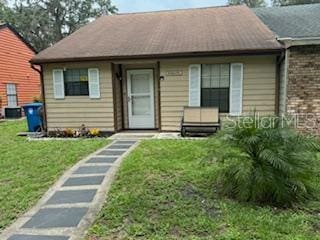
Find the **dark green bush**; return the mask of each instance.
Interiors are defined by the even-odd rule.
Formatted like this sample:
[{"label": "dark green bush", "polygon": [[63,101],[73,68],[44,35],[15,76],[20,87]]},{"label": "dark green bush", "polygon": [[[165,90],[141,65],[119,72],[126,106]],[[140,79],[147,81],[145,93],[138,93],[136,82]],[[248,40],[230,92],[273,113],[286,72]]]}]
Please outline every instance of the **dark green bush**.
[{"label": "dark green bush", "polygon": [[[218,136],[223,143],[223,149],[215,149],[213,153],[218,159],[217,163],[219,167],[217,182],[217,189],[223,194],[241,201],[253,202],[270,205],[289,207],[295,204],[304,202],[315,197],[315,191],[312,185],[312,180],[315,175],[314,166],[316,159],[316,155],[320,148],[319,144],[315,138],[301,135],[291,129],[283,127],[281,121],[275,118],[270,118],[261,120],[255,117],[238,120],[233,126],[222,130]],[[260,127],[262,123],[265,127]]]}]

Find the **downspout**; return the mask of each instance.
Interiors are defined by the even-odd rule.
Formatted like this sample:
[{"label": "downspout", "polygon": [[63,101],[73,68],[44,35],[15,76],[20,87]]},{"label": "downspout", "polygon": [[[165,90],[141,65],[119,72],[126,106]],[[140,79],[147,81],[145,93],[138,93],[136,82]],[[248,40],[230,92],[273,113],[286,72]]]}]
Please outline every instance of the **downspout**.
[{"label": "downspout", "polygon": [[117,102],[116,82],[115,65],[114,63],[111,63],[112,86],[113,102],[113,119],[114,133],[117,133],[118,131],[118,124],[117,119],[118,121],[117,110],[118,110],[117,107],[118,103]]},{"label": "downspout", "polygon": [[119,64],[119,76],[121,80],[120,83],[121,105],[121,111],[122,115],[121,120],[122,129],[120,130],[124,130],[125,126],[124,115],[125,117],[124,106],[124,101],[123,97],[124,99],[123,88],[123,82],[124,80],[123,75],[123,71],[122,64]]},{"label": "downspout", "polygon": [[276,89],[275,106],[275,113],[278,117],[279,116],[280,110],[280,90],[281,66],[282,63],[285,59],[285,54],[282,52],[280,56],[277,57],[276,66]]},{"label": "downspout", "polygon": [[31,63],[31,68],[39,73],[40,77],[41,92],[43,104],[44,114],[44,129],[47,133],[47,116],[46,101],[44,84],[43,73],[43,69],[42,65],[38,65],[40,66],[40,70],[37,68]]},{"label": "downspout", "polygon": [[160,61],[157,61],[157,75],[156,77],[158,85],[158,125],[159,125],[158,127],[160,132],[163,130],[161,130],[162,128],[161,123],[162,125],[161,116],[161,90],[160,75],[161,75],[160,70],[161,72],[160,65]]},{"label": "downspout", "polygon": [[285,70],[284,77],[284,93],[285,97],[284,102],[285,100],[284,105],[284,113],[287,113],[287,92],[288,76],[288,68],[289,64],[288,62],[289,60],[290,50],[288,47],[285,51],[285,64],[284,69],[285,67],[284,72]]},{"label": "downspout", "polygon": [[288,76],[289,59],[290,55],[290,47],[293,46],[297,46],[302,45],[307,43],[310,44],[320,44],[320,39],[319,37],[311,38],[292,38],[288,37],[290,38],[277,38],[277,40],[283,44],[285,48],[285,56],[284,75],[284,100],[284,112],[286,115],[287,111],[287,94]]}]

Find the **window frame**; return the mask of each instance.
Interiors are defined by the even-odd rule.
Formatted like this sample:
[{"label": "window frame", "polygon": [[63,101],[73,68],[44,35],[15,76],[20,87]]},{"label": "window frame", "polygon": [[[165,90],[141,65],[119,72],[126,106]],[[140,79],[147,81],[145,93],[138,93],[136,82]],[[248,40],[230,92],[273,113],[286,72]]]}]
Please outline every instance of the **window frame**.
[{"label": "window frame", "polygon": [[[17,88],[17,84],[13,83],[6,83],[6,93],[7,101],[7,105],[9,108],[13,108],[18,107],[18,103],[19,105],[18,101]],[[14,96],[15,98],[15,106],[10,106],[9,101],[10,103],[9,98],[10,97],[11,97]],[[14,86],[15,93],[14,94],[12,93],[8,93],[8,87],[9,85]]]},{"label": "window frame", "polygon": [[[69,97],[84,96],[90,96],[90,92],[89,87],[90,89],[89,82],[89,68],[69,68],[65,70],[64,69],[63,74],[64,88],[64,92],[65,96]],[[79,72],[79,81],[70,81],[68,82],[67,72],[68,70],[75,71],[73,70],[78,70]],[[68,83],[78,83],[79,85],[79,94],[70,94],[70,89],[69,91]],[[81,75],[80,74],[81,70],[85,70],[87,75],[87,80],[85,81],[81,81],[80,78]],[[86,82],[87,84],[87,86],[86,93],[81,93],[81,82]]]},{"label": "window frame", "polygon": [[[218,99],[219,103],[218,102],[219,113],[230,113],[230,98],[231,80],[231,63],[207,63],[205,64],[201,64],[201,69],[200,86],[201,96],[200,101],[200,105],[201,107],[205,107],[203,104],[203,89],[206,89],[215,90],[219,91],[219,95]],[[211,88],[203,87],[203,78],[202,80],[203,66],[205,65],[219,65],[220,68],[222,64],[223,65],[228,65],[229,69],[228,86],[228,87]],[[221,103],[220,104],[221,98],[221,94],[219,90],[223,89],[221,90],[227,90],[228,94],[227,103],[226,105],[228,106],[226,111],[221,111],[220,107]],[[219,87],[220,85],[220,80],[221,82],[220,73],[219,78]],[[210,80],[211,82],[211,79]]]}]

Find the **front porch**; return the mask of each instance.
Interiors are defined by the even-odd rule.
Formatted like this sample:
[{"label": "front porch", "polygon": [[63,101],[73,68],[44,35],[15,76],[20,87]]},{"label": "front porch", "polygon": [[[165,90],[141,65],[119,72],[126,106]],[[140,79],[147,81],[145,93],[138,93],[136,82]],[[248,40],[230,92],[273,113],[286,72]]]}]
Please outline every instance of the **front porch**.
[{"label": "front porch", "polygon": [[115,132],[130,130],[151,130],[155,132],[159,131],[161,126],[160,119],[160,71],[158,62],[135,63],[121,62],[116,63],[112,63],[113,100],[114,102],[114,126]]},{"label": "front porch", "polygon": [[[268,55],[258,56],[226,56],[199,58],[191,58],[131,60],[116,61],[112,62],[112,70],[114,113],[114,132],[129,130],[155,130],[161,132],[177,132],[181,130],[181,120],[183,116],[183,110],[185,106],[197,106],[204,107],[219,106],[221,116],[226,116],[230,114],[248,114],[254,110],[263,115],[270,115],[278,113],[278,99],[279,85],[277,57],[273,55]],[[192,66],[198,69],[195,79],[190,82],[190,70]],[[143,118],[145,113],[150,118]],[[236,82],[231,85],[231,81]]]}]

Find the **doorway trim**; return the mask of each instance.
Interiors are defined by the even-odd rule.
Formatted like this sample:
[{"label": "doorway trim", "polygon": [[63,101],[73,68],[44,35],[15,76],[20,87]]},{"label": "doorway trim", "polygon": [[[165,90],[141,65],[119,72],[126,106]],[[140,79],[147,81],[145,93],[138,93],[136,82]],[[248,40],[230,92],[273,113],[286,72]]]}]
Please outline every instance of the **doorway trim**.
[{"label": "doorway trim", "polygon": [[[137,69],[129,70],[128,68],[127,73],[127,99],[128,113],[128,117],[129,129],[155,129],[155,108],[154,103],[155,99],[154,90],[154,70],[152,69]],[[139,116],[134,117],[132,113],[132,107],[131,103],[132,99],[131,86],[131,80],[130,75],[136,73],[146,73],[150,76],[149,80],[150,86],[149,84],[150,104],[150,109],[151,115],[150,117],[144,116],[139,117]],[[145,96],[148,94],[146,93],[142,93],[136,95]]]}]

